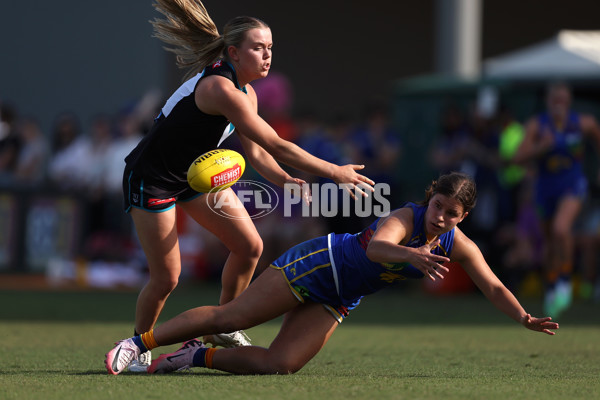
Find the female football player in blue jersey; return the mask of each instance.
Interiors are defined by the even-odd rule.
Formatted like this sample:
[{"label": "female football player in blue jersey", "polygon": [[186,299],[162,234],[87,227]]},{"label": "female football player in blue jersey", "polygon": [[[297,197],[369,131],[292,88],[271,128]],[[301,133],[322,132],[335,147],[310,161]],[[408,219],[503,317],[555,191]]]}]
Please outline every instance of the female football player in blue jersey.
[{"label": "female football player in blue jersey", "polygon": [[[267,180],[282,187],[286,184],[303,184],[302,180],[292,177],[279,166],[280,162],[302,171],[331,179],[338,183],[346,183],[353,188],[360,187],[365,191],[372,191],[373,181],[356,172],[364,167],[357,165],[338,166],[313,156],[292,143],[283,139],[258,115],[256,94],[249,82],[268,76],[271,67],[272,39],[270,28],[262,21],[249,17],[237,17],[227,23],[221,36],[200,0],[156,1],[155,8],[167,18],[153,21],[156,36],[172,47],[180,66],[189,68],[186,80],[164,105],[151,130],[127,157],[123,183],[126,209],[131,215],[149,266],[149,280],[140,293],[136,304],[135,332],[145,332],[153,328],[168,296],[177,285],[181,267],[176,220],[176,205],[223,242],[230,252],[223,269],[220,304],[225,304],[237,296],[249,285],[262,251],[263,243],[244,206],[230,189],[214,193],[197,193],[187,183],[187,169],[197,156],[224,144],[235,129],[248,161]],[[233,333],[213,336],[214,343],[229,346],[249,344],[244,335]],[[145,352],[130,370],[145,371],[149,358]],[[209,204],[222,203],[223,216],[210,210]],[[223,202],[216,197],[228,196]]]},{"label": "female football player in blue jersey", "polygon": [[535,204],[541,219],[545,240],[544,264],[545,268],[546,290],[544,302],[545,313],[556,318],[570,305],[572,296],[570,277],[573,268],[574,250],[573,225],[582,208],[587,192],[588,183],[583,168],[583,160],[586,139],[591,139],[600,153],[600,129],[594,116],[578,113],[571,110],[571,90],[564,82],[556,82],[549,85],[546,99],[547,111],[530,119],[526,125],[525,137],[515,157],[515,162],[535,161],[537,173],[535,189]]},{"label": "female football player in blue jersey", "polygon": [[[158,326],[155,330],[121,341],[107,354],[105,362],[109,373],[116,374],[125,369],[130,360],[148,349],[188,340],[179,351],[158,357],[147,370],[152,373],[166,373],[189,367],[207,367],[238,374],[271,374],[296,372],[317,354],[349,312],[357,306],[363,297],[400,280],[416,278],[442,279],[449,270],[444,264],[451,261],[460,264],[483,293],[499,310],[529,329],[553,335],[559,326],[549,318],[536,318],[527,313],[513,295],[492,272],[478,247],[457,226],[476,204],[476,189],[472,178],[460,173],[450,173],[433,182],[426,192],[426,199],[420,204],[408,203],[375,221],[359,234],[331,234],[302,243],[290,249],[274,262],[238,297],[226,304],[191,309]],[[216,332],[246,329],[270,320],[284,314],[281,329],[269,348],[254,346],[221,349],[209,348],[194,338]]]}]

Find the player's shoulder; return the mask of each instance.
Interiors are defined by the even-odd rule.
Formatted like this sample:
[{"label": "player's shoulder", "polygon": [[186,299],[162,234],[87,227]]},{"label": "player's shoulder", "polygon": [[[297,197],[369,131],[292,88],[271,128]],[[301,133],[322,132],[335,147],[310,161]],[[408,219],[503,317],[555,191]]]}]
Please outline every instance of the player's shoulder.
[{"label": "player's shoulder", "polygon": [[202,79],[197,85],[196,90],[197,99],[199,98],[203,103],[206,102],[216,104],[228,104],[233,103],[238,104],[239,101],[244,101],[247,97],[244,93],[237,89],[234,83],[229,79],[220,75],[210,75]]},{"label": "player's shoulder", "polygon": [[458,226],[454,228],[454,239],[451,259],[454,261],[460,261],[465,259],[470,258],[475,254],[480,251],[476,243],[472,240],[458,227]]},{"label": "player's shoulder", "polygon": [[409,219],[411,222],[415,214],[413,207],[408,203],[394,210],[390,213],[390,216],[395,216],[396,218],[403,219]]},{"label": "player's shoulder", "polygon": [[395,221],[395,223],[401,223],[406,226],[410,225],[412,227],[414,219],[414,212],[412,208],[407,206],[403,206],[391,211],[389,215],[380,219],[378,225],[379,226],[386,221]]}]

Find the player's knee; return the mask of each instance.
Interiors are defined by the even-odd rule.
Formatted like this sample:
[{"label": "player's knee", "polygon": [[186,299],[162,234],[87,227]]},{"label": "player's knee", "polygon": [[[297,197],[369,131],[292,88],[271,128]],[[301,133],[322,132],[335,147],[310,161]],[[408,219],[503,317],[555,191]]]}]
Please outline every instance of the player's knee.
[{"label": "player's knee", "polygon": [[295,373],[301,369],[304,365],[304,364],[290,358],[287,359],[277,358],[268,363],[267,366],[268,369],[266,373],[269,374],[291,374]]},{"label": "player's knee", "polygon": [[225,244],[232,253],[244,258],[254,259],[258,259],[262,255],[263,247],[263,241],[257,231],[252,234],[241,237],[237,237],[228,239]]},{"label": "player's knee", "polygon": [[258,259],[262,255],[263,249],[263,242],[261,236],[257,234],[250,237],[247,237],[244,243],[240,243],[240,247],[239,252],[248,258]]},{"label": "player's knee", "polygon": [[151,280],[151,285],[154,293],[159,294],[164,296],[168,295],[177,287],[178,283],[178,276],[172,276],[168,275],[166,276],[158,277]]},{"label": "player's knee", "polygon": [[305,365],[307,360],[304,359],[293,352],[288,351],[284,352],[279,352],[269,349],[264,364],[265,369],[264,374],[292,374],[297,372]]}]

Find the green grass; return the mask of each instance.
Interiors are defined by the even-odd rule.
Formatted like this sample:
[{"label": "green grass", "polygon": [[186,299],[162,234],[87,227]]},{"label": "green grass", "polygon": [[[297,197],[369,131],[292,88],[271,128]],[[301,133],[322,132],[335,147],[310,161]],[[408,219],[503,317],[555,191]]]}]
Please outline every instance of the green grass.
[{"label": "green grass", "polygon": [[[255,399],[512,399],[592,399],[600,393],[600,316],[595,305],[577,302],[561,322],[560,333],[552,337],[526,330],[497,311],[479,295],[438,298],[390,290],[367,298],[337,330],[325,348],[297,374],[286,376],[236,376],[205,369],[165,376],[151,376],[125,373],[116,377],[107,375],[103,365],[104,355],[115,340],[131,335],[135,293],[87,292],[34,292],[0,291],[0,399]],[[209,286],[190,286],[178,289],[168,301],[162,318],[170,317],[191,306],[213,303],[218,296],[217,288]],[[266,346],[277,333],[278,321],[248,330],[254,344]],[[540,314],[538,301],[530,300],[526,308],[536,315]],[[163,348],[170,351],[177,346]]]}]

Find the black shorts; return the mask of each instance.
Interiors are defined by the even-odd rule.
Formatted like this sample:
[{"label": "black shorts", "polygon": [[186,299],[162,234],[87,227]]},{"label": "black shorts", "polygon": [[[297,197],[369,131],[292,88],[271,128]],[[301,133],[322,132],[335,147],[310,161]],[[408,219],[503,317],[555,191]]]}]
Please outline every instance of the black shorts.
[{"label": "black shorts", "polygon": [[126,213],[133,207],[141,209],[151,212],[163,212],[175,207],[176,202],[181,201],[189,201],[203,194],[192,189],[187,183],[178,188],[168,189],[160,188],[146,181],[137,175],[130,168],[125,168],[123,180],[124,206]]}]

